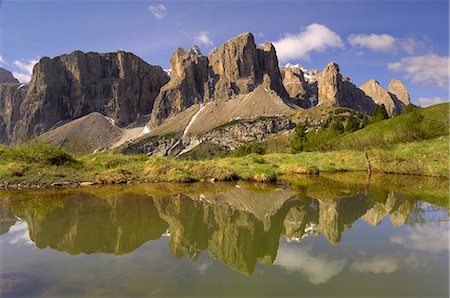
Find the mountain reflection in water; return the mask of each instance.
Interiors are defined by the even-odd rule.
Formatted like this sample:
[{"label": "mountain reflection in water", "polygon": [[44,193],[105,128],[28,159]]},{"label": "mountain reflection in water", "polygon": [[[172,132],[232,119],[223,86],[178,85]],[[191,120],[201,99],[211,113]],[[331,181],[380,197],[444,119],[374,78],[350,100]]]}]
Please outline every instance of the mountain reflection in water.
[{"label": "mountain reflection in water", "polygon": [[[276,263],[283,264],[295,250],[288,248],[279,253],[280,237],[290,242],[300,242],[308,236],[323,236],[333,245],[338,245],[345,230],[350,228],[359,218],[371,226],[378,226],[387,216],[396,228],[406,223],[415,224],[430,221],[448,220],[447,213],[442,213],[436,218],[429,218],[427,211],[430,206],[446,207],[448,203],[447,193],[448,181],[408,177],[373,177],[369,184],[362,174],[344,174],[325,177],[305,177],[292,181],[292,187],[258,186],[248,183],[200,183],[192,185],[173,185],[168,184],[89,188],[73,190],[38,192],[34,191],[12,192],[1,194],[0,217],[0,231],[3,235],[20,219],[25,220],[28,225],[30,239],[40,249],[49,248],[66,252],[71,255],[101,253],[119,255],[131,253],[146,242],[168,236],[168,244],[174,256],[178,258],[186,256],[195,261],[202,251],[207,251],[209,255],[239,272],[249,276],[254,272],[256,263],[273,264],[279,255]],[[328,270],[334,266],[339,269],[340,261],[329,261]],[[364,264],[355,264],[354,270],[363,270]]]}]

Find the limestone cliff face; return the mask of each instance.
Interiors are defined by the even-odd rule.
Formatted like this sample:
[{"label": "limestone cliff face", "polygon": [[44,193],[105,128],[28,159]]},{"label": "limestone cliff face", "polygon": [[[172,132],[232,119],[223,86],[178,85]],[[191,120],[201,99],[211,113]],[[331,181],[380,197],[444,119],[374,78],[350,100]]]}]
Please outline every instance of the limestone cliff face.
[{"label": "limestone cliff face", "polygon": [[389,85],[388,87],[388,91],[391,96],[395,100],[397,100],[401,102],[404,106],[411,104],[410,100],[410,96],[408,91],[406,87],[402,81],[400,80],[394,79],[392,80],[391,80]]},{"label": "limestone cliff face", "polygon": [[133,54],[122,51],[104,54],[76,51],[68,55],[59,56],[52,59],[46,57],[41,59],[35,66],[26,97],[20,105],[20,119],[15,125],[12,143],[17,142],[21,137],[27,138],[36,136],[48,130],[60,121],[78,118],[92,112],[99,112],[113,119],[118,126],[125,126],[134,121],[139,114],[150,113],[153,106],[154,100],[162,86],[167,83],[168,78],[160,67],[148,64]]},{"label": "limestone cliff face", "polygon": [[212,100],[229,99],[238,95],[251,93],[258,86],[267,81],[270,89],[275,91],[280,97],[286,97],[287,93],[283,85],[275,49],[271,43],[266,43],[257,48],[252,33],[243,33],[229,40],[213,51],[207,57],[200,54],[198,49],[187,51],[178,48],[171,58],[172,77],[169,83],[162,90],[156,101],[149,124],[150,127],[156,127],[169,117],[185,110],[194,104],[207,102]]},{"label": "limestone cliff face", "polygon": [[[9,144],[13,136],[13,132],[15,123],[20,119],[20,107],[26,96],[28,87],[26,85],[15,83],[2,83],[0,86],[0,143]],[[15,137],[20,139],[20,135]]]},{"label": "limestone cliff face", "polygon": [[342,97],[342,76],[339,71],[339,65],[335,62],[330,62],[324,69],[317,77],[318,85],[318,105],[329,106],[338,106]]},{"label": "limestone cliff face", "polygon": [[0,84],[3,83],[19,83],[19,81],[15,78],[14,78],[13,74],[9,71],[5,69],[0,67]]},{"label": "limestone cliff face", "polygon": [[360,89],[364,91],[365,94],[371,98],[376,104],[380,105],[384,105],[389,115],[390,115],[394,114],[396,110],[396,106],[394,101],[387,91],[376,81],[374,80],[369,80],[360,87]]},{"label": "limestone cliff face", "polygon": [[163,87],[155,101],[152,116],[150,122],[152,126],[157,126],[163,120],[174,114],[178,113],[193,105],[193,104],[203,102],[203,100],[212,97],[212,87],[209,81],[208,58],[202,55],[199,48],[195,47],[187,51],[179,47],[172,56],[170,63],[171,67],[171,77],[170,82]]},{"label": "limestone cliff face", "polygon": [[372,114],[375,107],[375,104],[371,98],[367,96],[364,92],[353,84],[350,78],[342,76],[340,73],[339,65],[335,62],[330,62],[324,69],[322,72],[317,75],[318,87],[318,105],[330,107],[341,106],[355,109],[367,114]]},{"label": "limestone cliff face", "polygon": [[[214,84],[215,94],[216,98],[228,98],[234,95],[248,93],[255,89],[262,78],[263,70],[259,63],[260,57],[255,44],[253,35],[247,32],[241,34],[236,37],[229,40],[223,44],[216,50],[209,54],[209,60],[215,76],[215,80]],[[261,57],[265,56],[262,53]]]},{"label": "limestone cliff face", "polygon": [[366,114],[372,114],[375,108],[375,104],[373,100],[368,96],[359,88],[352,83],[351,79],[347,77],[343,77],[341,85],[342,89],[341,90],[341,96],[340,105],[346,107],[352,108],[360,111]]},{"label": "limestone cliff face", "polygon": [[154,156],[177,156],[189,150],[202,143],[211,143],[217,145],[222,148],[233,150],[246,143],[251,142],[262,142],[275,135],[288,132],[294,128],[295,124],[285,117],[275,117],[271,118],[261,118],[257,120],[238,121],[217,128],[205,133],[200,136],[196,136],[189,138],[179,139],[175,137],[166,137],[156,138],[152,141],[140,143],[126,147],[123,153],[128,155],[135,154],[146,154]]},{"label": "limestone cliff face", "polygon": [[[275,48],[272,43],[266,42],[259,46],[257,50],[259,57],[259,66],[262,70],[263,74],[266,74],[270,79],[270,89],[274,90],[281,98],[286,98],[288,95],[285,89],[282,79],[281,71],[280,70]],[[263,82],[264,80],[264,75],[263,76]]]},{"label": "limestone cliff face", "polygon": [[311,107],[312,104],[309,99],[312,94],[309,89],[308,83],[305,81],[304,74],[300,67],[281,67],[281,72],[283,80],[283,84],[286,91],[289,97],[289,98],[293,99],[302,107],[306,108]]}]

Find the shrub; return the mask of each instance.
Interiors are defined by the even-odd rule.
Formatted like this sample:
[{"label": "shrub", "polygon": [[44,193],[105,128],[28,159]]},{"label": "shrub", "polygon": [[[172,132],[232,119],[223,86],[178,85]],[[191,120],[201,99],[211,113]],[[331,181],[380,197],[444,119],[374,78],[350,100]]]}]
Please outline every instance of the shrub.
[{"label": "shrub", "polygon": [[233,156],[238,157],[242,157],[253,153],[263,155],[261,154],[266,154],[267,150],[267,144],[263,143],[254,142],[252,143],[242,145],[238,148],[232,152]]},{"label": "shrub", "polygon": [[407,114],[412,112],[418,109],[419,108],[412,104],[408,104],[410,105],[406,105],[403,109],[402,114]]},{"label": "shrub", "polygon": [[384,104],[380,105],[377,105],[374,111],[372,118],[372,123],[374,123],[389,118],[389,116],[386,109]]},{"label": "shrub", "polygon": [[2,157],[5,157],[7,159],[29,163],[38,163],[42,164],[55,165],[59,166],[68,163],[76,163],[75,159],[61,147],[50,144],[43,141],[32,141],[25,144],[20,145],[16,147],[10,147],[2,152]]},{"label": "shrub", "polygon": [[291,145],[291,152],[293,153],[297,153],[305,150],[308,144],[308,141],[306,133],[306,127],[302,122],[295,127],[294,134]]},{"label": "shrub", "polygon": [[356,115],[351,114],[348,119],[344,130],[346,132],[352,132],[357,130],[360,129],[360,126],[356,117],[354,116]]},{"label": "shrub", "polygon": [[422,123],[424,120],[424,116],[420,114],[417,110],[412,110],[414,111],[408,113],[405,117],[406,117],[405,121],[401,122],[395,129],[395,142],[407,142],[420,141],[428,138],[426,131],[422,128]]},{"label": "shrub", "polygon": [[343,133],[344,131],[344,127],[341,121],[336,121],[332,123],[331,127],[330,127],[333,132],[338,135]]}]

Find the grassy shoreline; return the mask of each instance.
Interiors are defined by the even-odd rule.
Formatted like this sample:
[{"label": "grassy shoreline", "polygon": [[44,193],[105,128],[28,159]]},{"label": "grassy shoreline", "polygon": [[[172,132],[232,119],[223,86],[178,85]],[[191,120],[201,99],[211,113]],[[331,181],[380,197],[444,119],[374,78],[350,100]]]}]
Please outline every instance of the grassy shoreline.
[{"label": "grassy shoreline", "polygon": [[[209,160],[184,160],[162,157],[150,157],[143,155],[126,156],[107,152],[92,154],[76,158],[69,157],[60,152],[44,152],[43,156],[38,155],[35,150],[31,152],[8,153],[5,148],[0,163],[0,187],[21,188],[59,187],[63,186],[72,187],[90,184],[108,184],[158,182],[180,182],[244,180],[262,182],[272,182],[285,179],[297,174],[307,174],[368,171],[364,151],[343,150],[326,152],[307,152],[296,154],[285,153],[261,155],[252,154],[242,157],[231,157]],[[449,136],[442,136],[433,139],[367,150],[373,173],[389,173],[449,178],[448,166]]]}]

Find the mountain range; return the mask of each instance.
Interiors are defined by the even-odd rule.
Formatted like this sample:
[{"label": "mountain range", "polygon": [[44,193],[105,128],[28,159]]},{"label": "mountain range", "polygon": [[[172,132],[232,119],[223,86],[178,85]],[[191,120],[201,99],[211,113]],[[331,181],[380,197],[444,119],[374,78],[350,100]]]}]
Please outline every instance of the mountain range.
[{"label": "mountain range", "polygon": [[290,131],[296,126],[290,119],[298,110],[306,110],[318,107],[344,107],[356,110],[370,116],[377,105],[383,104],[390,115],[399,114],[411,101],[406,87],[400,80],[391,80],[387,91],[376,80],[371,80],[358,87],[353,84],[351,79],[342,75],[337,62],[331,62],[321,71],[304,69],[301,65],[288,65],[280,67],[274,46],[269,42],[257,46],[252,33],[242,33],[214,49],[207,55],[203,55],[197,46],[188,50],[177,48],[170,59],[170,72],[165,71],[159,66],[150,65],[135,55],[121,50],[113,53],[100,53],[76,51],[53,58],[43,57],[34,67],[31,80],[28,84],[20,84],[9,71],[0,68],[0,143],[14,145],[36,137],[61,145],[77,144],[90,152],[110,148],[123,147],[125,153],[141,153],[176,156],[193,148],[202,142],[209,141],[231,149],[248,141],[260,141],[273,135]]}]

